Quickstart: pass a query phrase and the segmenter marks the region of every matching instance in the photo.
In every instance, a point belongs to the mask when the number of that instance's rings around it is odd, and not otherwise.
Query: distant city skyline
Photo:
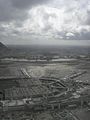
[[[90,46],[90,1],[88,0],[0,0],[0,41],[4,43],[5,44],[27,44],[54,45],[73,45]]]

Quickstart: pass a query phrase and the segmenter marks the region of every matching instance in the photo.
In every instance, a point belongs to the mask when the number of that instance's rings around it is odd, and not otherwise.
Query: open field
[[[84,111],[84,113],[82,116],[82,112],[76,112],[79,111],[81,107],[81,100],[79,97],[82,93],[86,92],[86,88],[90,89],[90,86],[84,85],[80,83],[76,84],[72,82],[75,81],[90,82],[90,70],[86,62],[84,60],[80,62],[73,61],[65,62],[50,63],[50,62],[46,63],[34,62],[36,63],[28,62],[18,62],[16,61],[9,63],[5,61],[5,65],[0,68],[0,92],[1,98],[3,101],[4,105],[3,109],[5,110],[4,112],[0,112],[0,119],[3,120],[54,120],[79,120],[77,119],[78,117],[80,120],[84,120],[82,118],[83,115],[87,115],[88,117],[89,110],[88,113]],[[75,114],[72,113],[72,109],[76,110]],[[87,106],[83,103],[82,107],[86,107]],[[89,100],[89,97],[88,99],[86,95],[87,100]],[[32,105],[30,107],[29,103],[30,104]],[[88,60],[88,64],[90,64],[89,62]],[[75,78],[72,76],[76,76]],[[72,78],[74,79],[70,79],[70,77]],[[4,95],[3,99],[2,95]],[[85,100],[84,95],[83,98]],[[82,67],[83,64],[83,69]],[[68,90],[70,89],[71,91]]]

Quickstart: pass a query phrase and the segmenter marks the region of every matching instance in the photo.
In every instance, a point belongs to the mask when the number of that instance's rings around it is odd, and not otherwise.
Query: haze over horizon
[[[36,40],[32,40],[31,42],[31,40],[26,42],[25,41],[19,42],[14,41],[12,44],[12,42],[8,43],[10,42],[6,43],[4,43],[2,44],[9,45],[29,45],[27,46],[31,45],[33,45],[37,46],[35,45],[40,46],[38,45],[43,46],[90,46],[90,40],[82,41],[84,40],[59,40],[61,41],[57,40],[38,40],[37,42],[37,38]]]
[[[24,44],[29,45],[27,44],[34,45],[32,44],[41,45],[69,45],[86,46],[90,46],[90,1],[88,0],[41,0],[0,0],[0,41],[4,43],[5,44]]]

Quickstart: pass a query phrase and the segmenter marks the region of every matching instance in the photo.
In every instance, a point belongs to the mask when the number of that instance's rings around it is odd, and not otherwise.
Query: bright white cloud
[[[52,39],[90,39],[90,1],[88,0],[52,0],[50,3],[50,0],[49,1],[47,4],[44,4],[44,0],[43,0],[43,4],[39,5],[39,3],[35,4],[35,2],[33,4],[31,1],[27,0],[25,7],[24,6],[23,8],[24,4],[20,4],[20,0],[19,1],[19,5],[21,5],[16,7],[16,6],[18,2],[17,0],[15,0],[14,4],[13,4],[11,4],[9,0],[8,0],[10,4],[8,5],[11,6],[12,10],[14,10],[14,15],[15,17],[9,21],[1,22],[0,25],[0,36],[3,38],[9,37],[9,39],[13,37],[19,38],[20,40],[20,38],[24,40],[25,39],[33,39],[38,38],[38,40],[40,36],[41,40],[44,36],[47,39],[51,38]],[[33,7],[31,8],[30,4],[29,6],[28,3],[32,3]],[[22,15],[23,11],[25,15],[24,16]],[[41,0],[38,2],[42,3]],[[13,0],[12,1],[12,3],[13,3]],[[21,17],[20,15],[21,12]],[[12,17],[12,14],[11,15]]]
[[[87,9],[88,8],[84,9],[82,7],[84,3],[82,2],[83,3],[78,6],[78,2],[72,1],[74,2],[70,2],[72,3],[69,8],[67,7],[69,6],[64,6],[68,4],[68,2],[65,3],[63,7],[62,5],[61,8],[51,7],[51,5],[47,6],[43,5],[44,6],[39,6],[31,9],[29,12],[29,16],[28,20],[26,20],[23,27],[25,28],[23,29],[29,32],[33,31],[33,33],[42,34],[47,35],[47,34],[51,35],[55,34],[53,35],[57,36],[57,33],[61,33],[63,32],[67,37],[67,33],[72,33],[74,37],[74,33],[79,33],[83,30],[89,31],[90,30],[90,26],[89,25],[85,25],[85,23],[87,20]],[[63,37],[63,35],[59,34],[62,39]],[[71,5],[74,4],[73,7]],[[69,10],[70,9],[72,10]]]

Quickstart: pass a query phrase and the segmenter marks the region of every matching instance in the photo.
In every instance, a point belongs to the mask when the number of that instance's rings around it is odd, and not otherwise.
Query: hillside
[[[9,48],[2,43],[0,41],[0,58],[4,57],[8,55],[10,51]]]
[[[3,50],[8,48],[4,45],[4,44],[0,42],[0,50]]]

